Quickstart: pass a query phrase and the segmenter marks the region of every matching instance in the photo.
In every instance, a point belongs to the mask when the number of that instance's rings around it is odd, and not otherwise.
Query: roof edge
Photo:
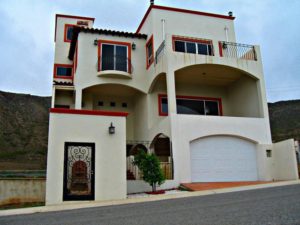
[[[186,13],[192,14],[205,16],[219,18],[223,19],[234,20],[235,18],[236,17],[224,15],[211,13],[198,11],[190,10],[186,9],[176,8],[164,6],[154,5],[150,5],[143,18],[141,22],[136,31],[136,33],[139,33],[142,27],[150,12],[152,8],[157,9],[171,11]]]

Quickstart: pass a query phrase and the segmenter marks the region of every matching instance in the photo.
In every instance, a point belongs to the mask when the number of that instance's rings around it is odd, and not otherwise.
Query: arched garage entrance
[[[192,182],[216,182],[239,181],[253,181],[258,180],[256,152],[256,144],[250,141],[236,137],[219,135],[221,136],[211,136],[195,140],[190,143],[191,167],[191,178]]]

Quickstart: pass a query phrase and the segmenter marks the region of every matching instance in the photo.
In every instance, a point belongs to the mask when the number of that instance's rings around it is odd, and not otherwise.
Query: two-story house
[[[263,72],[260,50],[258,46],[235,43],[234,18],[231,13],[224,15],[160,6],[151,4],[136,31],[132,33],[128,32],[93,28],[94,18],[56,14],[52,107],[50,111],[46,204],[57,204],[69,200],[105,200],[126,198],[126,194],[149,190],[150,186],[143,182],[138,170],[132,163],[135,154],[141,150],[153,152],[158,156],[167,181],[160,188],[164,189],[178,187],[181,183],[231,181],[263,181],[297,179],[296,161],[294,152],[291,148],[293,142],[288,141],[275,146],[272,142],[271,138]]]

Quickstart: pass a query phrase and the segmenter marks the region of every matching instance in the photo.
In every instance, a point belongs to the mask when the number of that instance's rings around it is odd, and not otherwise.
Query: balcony
[[[100,77],[111,77],[127,79],[131,79],[132,77],[133,67],[129,58],[122,56],[114,55],[112,56],[98,57],[97,62],[97,75]]]
[[[176,36],[167,36],[166,40],[162,41],[155,53],[155,65],[157,74],[166,72],[164,68],[168,68],[164,64],[168,61],[171,66],[174,71],[190,66],[204,64],[222,65],[227,66],[245,71],[255,76],[261,74],[262,70],[260,62],[260,54],[258,46],[237,43],[199,38],[195,38]],[[168,60],[163,59],[168,56]]]

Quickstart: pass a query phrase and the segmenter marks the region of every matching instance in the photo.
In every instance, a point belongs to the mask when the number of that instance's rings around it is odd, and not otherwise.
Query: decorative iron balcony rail
[[[223,57],[234,58],[250,60],[257,60],[257,58],[255,48],[253,45],[249,45],[236,43],[230,42],[220,41],[219,44],[219,48],[220,56]]]
[[[118,55],[113,55],[115,56],[108,56],[98,57],[97,64],[97,70],[98,72],[102,71],[111,70],[121,71],[129,73],[132,73],[133,71],[133,67],[131,63],[131,60],[126,57]]]
[[[155,64],[157,64],[159,60],[163,53],[163,51],[165,47],[165,39],[160,45],[155,54]]]

